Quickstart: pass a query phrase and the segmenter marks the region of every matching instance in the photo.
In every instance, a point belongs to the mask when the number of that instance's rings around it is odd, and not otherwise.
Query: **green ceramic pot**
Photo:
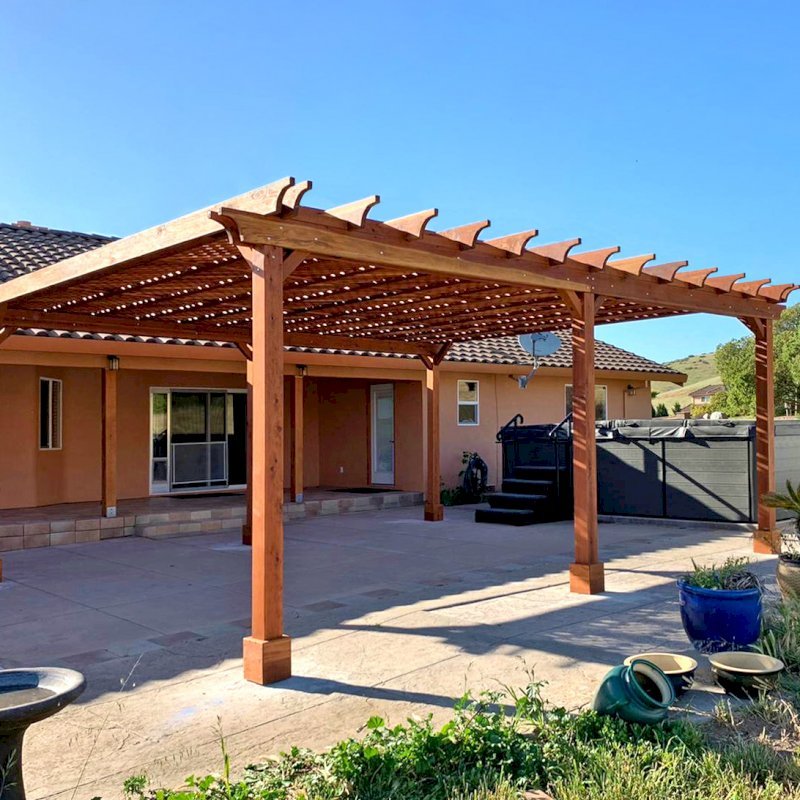
[[[776,658],[754,652],[732,651],[717,653],[709,657],[713,674],[718,684],[728,693],[741,698],[754,698],[760,693],[774,689],[784,668],[783,662]]]
[[[662,670],[654,664],[644,659],[635,659],[628,665],[615,666],[606,675],[600,685],[594,698],[593,707],[598,713],[618,716],[626,721],[647,724],[657,724],[665,719],[669,708],[675,699],[672,683]]]

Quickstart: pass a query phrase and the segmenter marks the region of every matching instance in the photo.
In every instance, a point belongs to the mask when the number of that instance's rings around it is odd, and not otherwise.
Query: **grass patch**
[[[510,800],[522,797],[526,791],[543,790],[557,800],[772,800],[779,797],[800,800],[800,767],[794,753],[778,752],[766,741],[745,738],[741,729],[722,720],[712,726],[714,735],[680,720],[653,727],[630,724],[589,711],[576,714],[548,706],[541,697],[541,684],[532,681],[524,690],[464,697],[456,706],[451,720],[441,727],[434,727],[430,718],[409,720],[403,725],[391,726],[378,716],[369,720],[362,738],[343,740],[324,753],[295,748],[275,759],[250,767],[234,782],[223,746],[223,768],[220,775],[189,779],[182,790],[153,790],[142,776],[126,782],[126,796],[136,800],[333,800],[340,797],[362,800]]]

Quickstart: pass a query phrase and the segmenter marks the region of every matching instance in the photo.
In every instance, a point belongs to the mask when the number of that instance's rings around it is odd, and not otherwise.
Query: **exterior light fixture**
[[[304,365],[297,365],[296,367],[296,371],[297,375],[303,377],[307,375],[308,373],[308,367]]]
[[[111,371],[118,371],[120,366],[120,361],[119,357],[112,355],[107,357],[108,363],[107,369]]]
[[[636,388],[632,384],[628,384],[626,391],[627,396],[632,397],[636,396]]]

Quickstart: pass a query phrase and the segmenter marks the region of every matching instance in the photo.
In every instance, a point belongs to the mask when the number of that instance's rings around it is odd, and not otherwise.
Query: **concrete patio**
[[[448,509],[444,523],[423,523],[419,509],[405,508],[288,522],[286,526],[286,630],[294,639],[294,678],[267,688],[244,682],[241,667],[241,638],[249,628],[249,553],[235,533],[205,534],[159,541],[135,537],[3,553],[6,581],[0,584],[0,667],[62,663],[85,672],[89,690],[74,707],[30,730],[26,751],[28,798],[118,798],[125,777],[146,772],[157,784],[179,784],[187,775],[219,768],[221,730],[236,769],[297,744],[320,747],[357,732],[372,713],[399,723],[410,714],[444,716],[461,693],[525,682],[528,669],[549,683],[547,697],[571,708],[588,702],[603,672],[631,652],[653,649],[688,650],[679,620],[674,578],[694,560],[711,561],[752,552],[751,535],[744,531],[645,524],[603,524],[600,529],[601,555],[607,566],[606,593],[592,596],[569,594],[567,569],[573,544],[570,522],[517,529],[471,523],[472,508]],[[771,573],[773,557],[761,557],[764,574]]]

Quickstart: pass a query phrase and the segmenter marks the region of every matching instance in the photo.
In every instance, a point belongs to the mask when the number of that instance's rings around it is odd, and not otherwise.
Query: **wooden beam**
[[[346,223],[335,220],[314,209],[304,208],[290,219],[233,210],[227,213],[234,217],[244,240],[255,244],[266,243],[393,269],[454,276],[468,280],[497,282],[504,285],[589,291],[611,297],[656,305],[689,313],[699,312],[738,317],[745,315],[777,318],[783,309],[764,299],[745,297],[737,293],[720,293],[704,287],[689,287],[683,282],[665,283],[654,276],[626,276],[601,267],[616,248],[569,256],[561,263],[543,255],[543,248],[529,248],[518,258],[509,259],[505,253],[483,242],[476,242],[474,249],[467,249],[439,234],[425,233],[418,239],[410,240],[403,233],[378,222],[367,220],[361,229],[348,229]],[[588,259],[592,264],[581,263],[578,259]]]
[[[299,367],[293,378],[292,397],[292,459],[290,489],[291,501],[295,503],[303,503],[304,497],[304,377]]]
[[[530,248],[530,252],[539,256],[558,263],[563,263],[566,259],[571,249],[581,244],[581,237],[560,242],[537,246]]]
[[[433,359],[433,364],[436,366],[440,365],[444,360],[447,354],[451,348],[453,343],[451,342],[447,342],[439,347]]]
[[[291,676],[291,647],[289,638],[283,634],[283,578],[284,544],[283,533],[284,417],[282,293],[283,281],[283,250],[279,247],[254,247],[240,246],[240,250],[252,269],[253,278],[252,441],[252,635],[244,639],[243,656],[245,678],[262,685],[282,680]]]
[[[526,286],[550,286],[554,288],[586,288],[586,283],[578,275],[574,279],[552,278],[545,274],[548,265],[541,260],[537,263],[543,274],[533,274],[522,265],[528,258],[513,259],[485,244],[477,254],[471,252],[468,260],[462,245],[439,234],[424,233],[419,239],[411,240],[402,232],[368,220],[362,228],[348,229],[344,221],[339,228],[332,224],[332,218],[319,211],[303,208],[291,218],[281,218],[225,209],[225,214],[235,220],[244,241],[254,244],[276,244],[292,249],[300,249],[320,255],[337,257],[396,269],[456,276],[471,280],[482,280]]]
[[[290,277],[303,263],[306,259],[310,258],[310,254],[300,251],[294,251],[284,256],[283,265],[283,277],[284,281]]]
[[[235,344],[247,361],[252,361],[252,346],[248,343],[242,342],[238,342]]]
[[[479,234],[491,224],[489,220],[483,220],[477,222],[438,232],[438,235],[456,242],[462,247],[466,249],[474,248]]]
[[[196,245],[199,241],[219,238],[222,232],[219,224],[209,218],[208,211],[220,205],[230,208],[244,209],[263,214],[275,214],[281,209],[284,193],[295,183],[294,178],[288,177],[226,201],[110,243],[104,246],[42,268],[0,285],[0,303],[12,300],[40,290],[51,288],[115,267],[131,264],[141,260],[146,261]]]
[[[430,367],[426,363],[427,457],[426,491],[425,496],[424,517],[425,521],[442,521],[444,517],[443,507],[440,498],[441,471],[440,464],[441,453],[440,434],[440,366],[431,362]]]
[[[593,594],[604,591],[604,570],[599,558],[597,504],[597,482],[595,416],[595,339],[594,335],[595,297],[591,292],[580,295],[580,308],[572,320],[573,374],[573,474],[575,561],[570,567],[570,589],[574,593]]]
[[[775,430],[774,407],[774,349],[772,320],[760,320],[754,325],[755,339],[756,403],[756,465],[758,504],[758,527],[754,534],[754,553],[781,553],[781,536],[776,524],[776,510],[767,506],[760,500],[764,495],[775,490]]]
[[[113,370],[110,365],[102,370],[102,389],[101,394],[102,400],[101,419],[102,451],[101,462],[102,484],[101,510],[104,517],[112,518],[117,516],[117,406],[118,384],[118,362]]]
[[[15,326],[11,325],[6,325],[0,328],[0,345],[12,336],[19,329]]]
[[[425,230],[430,221],[438,215],[438,209],[434,208],[423,211],[414,213],[403,217],[387,220],[384,224],[400,231],[413,238],[419,238]]]
[[[485,243],[492,246],[508,252],[510,256],[521,256],[530,240],[538,235],[538,230],[532,229],[520,233],[504,236],[485,241]]]
[[[417,356],[421,350],[426,350],[425,345],[399,340],[362,337],[352,337],[341,335],[287,333],[285,337],[285,344],[288,346],[387,353]],[[431,353],[436,349],[431,345]]]
[[[252,441],[253,408],[252,393],[252,350],[246,365],[247,386],[246,413],[246,516],[242,528],[242,545],[252,546],[252,488],[253,484],[252,477],[252,454],[253,450]]]
[[[381,201],[379,195],[373,195],[366,198],[333,208],[325,210],[327,214],[342,220],[355,227],[362,227],[370,210]]]

